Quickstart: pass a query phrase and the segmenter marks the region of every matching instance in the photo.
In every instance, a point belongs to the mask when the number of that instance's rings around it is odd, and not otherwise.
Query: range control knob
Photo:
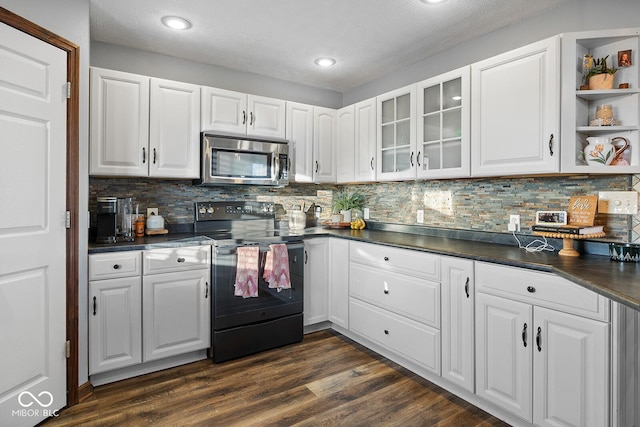
[[[209,206],[207,210],[207,213],[212,214],[214,213],[214,208],[210,206]]]
[[[205,214],[206,212],[206,208],[202,206],[202,207],[199,208],[199,213],[201,214]]]

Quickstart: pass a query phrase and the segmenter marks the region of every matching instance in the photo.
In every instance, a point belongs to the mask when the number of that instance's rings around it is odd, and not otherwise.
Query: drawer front
[[[141,275],[141,251],[129,251],[125,252],[114,252],[89,255],[89,280],[97,280],[137,276]]]
[[[355,299],[350,298],[350,330],[361,335],[410,360],[424,367],[440,376],[440,332],[437,330]]]
[[[610,318],[610,305],[608,299],[563,278],[550,273],[538,272],[515,267],[509,267],[488,263],[476,262],[475,269],[476,291],[498,295],[533,304],[608,322]]]
[[[211,246],[204,245],[202,246],[193,246],[176,248],[156,249],[144,251],[144,275],[196,269],[203,268],[209,268],[211,264]]]
[[[351,242],[350,249],[350,260],[356,262],[369,265],[391,271],[438,281],[440,280],[440,256],[419,251],[359,242]]]
[[[357,263],[351,263],[349,275],[350,295],[357,298],[436,328],[440,328],[440,283],[373,268]]]

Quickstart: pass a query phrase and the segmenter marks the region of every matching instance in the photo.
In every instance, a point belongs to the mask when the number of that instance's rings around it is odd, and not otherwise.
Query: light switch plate
[[[370,219],[370,211],[368,207],[365,207],[363,213],[365,221],[366,220]]]
[[[417,223],[423,224],[424,222],[424,210],[417,210]]]
[[[634,215],[638,213],[638,192],[634,191],[599,191],[598,209],[598,213],[617,214],[623,214]]]
[[[147,217],[148,217],[152,215],[158,215],[158,208],[148,208],[146,209]]]

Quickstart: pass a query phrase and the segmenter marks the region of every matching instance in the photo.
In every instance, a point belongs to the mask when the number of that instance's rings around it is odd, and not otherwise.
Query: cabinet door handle
[[[465,288],[466,297],[468,298],[470,297],[469,290],[469,285],[470,279],[468,276],[466,279],[465,286],[464,290]]]
[[[389,294],[389,290],[386,289],[382,292],[384,292],[384,294]]]
[[[555,155],[554,154],[553,148],[553,144],[554,134],[551,134],[550,137],[548,145],[549,145],[549,151],[551,156]]]
[[[522,339],[524,347],[527,347],[527,323],[524,323],[522,333]]]
[[[246,112],[244,109],[242,112],[243,117],[242,124],[245,125],[246,123]]]
[[[146,163],[146,149],[144,146],[142,149],[142,154],[143,154],[142,158],[142,162],[143,164]]]
[[[541,352],[542,348],[541,347],[541,339],[542,341],[541,332],[541,327],[538,327],[537,331],[536,340],[537,347],[539,352]]]
[[[155,147],[153,150],[153,164],[156,164],[157,155],[157,151]]]
[[[209,294],[209,283],[207,282],[205,282],[205,299],[207,299]]]
[[[414,152],[411,152],[410,157],[410,166],[413,167],[414,167],[414,162],[413,160]]]
[[[416,158],[416,162],[418,167],[421,167],[420,160],[421,152],[418,152]]]
[[[372,172],[374,170],[374,166],[373,161],[374,163],[374,157],[372,157],[370,163],[371,168]]]
[[[250,112],[250,120],[249,125],[252,126],[254,122],[254,117],[253,112]]]
[[[308,262],[308,253],[305,249],[305,261],[304,261],[306,265]]]
[[[185,258],[181,257],[179,257],[178,259],[177,257],[177,262],[179,263],[183,263],[185,262]]]
[[[97,310],[97,301],[95,295],[93,298],[93,315],[96,316]]]
[[[386,255],[383,259],[385,260],[383,261],[389,261],[389,259]]]
[[[319,164],[317,160],[315,162],[315,172],[317,175],[319,168]]]
[[[527,291],[531,293],[535,293],[536,291],[535,287],[531,286],[527,286]]]
[[[121,268],[121,265],[118,264],[114,264],[113,267],[114,270],[117,270]]]

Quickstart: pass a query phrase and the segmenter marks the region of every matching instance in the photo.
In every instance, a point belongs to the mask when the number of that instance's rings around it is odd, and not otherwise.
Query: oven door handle
[[[240,246],[222,246],[216,248],[216,255],[219,256],[229,255],[233,255],[237,253],[237,248]],[[287,244],[288,250],[297,249],[305,246],[302,242],[289,243],[282,242]],[[268,252],[270,249],[268,244],[266,245],[258,245],[260,252]],[[252,246],[251,244],[247,246]]]

